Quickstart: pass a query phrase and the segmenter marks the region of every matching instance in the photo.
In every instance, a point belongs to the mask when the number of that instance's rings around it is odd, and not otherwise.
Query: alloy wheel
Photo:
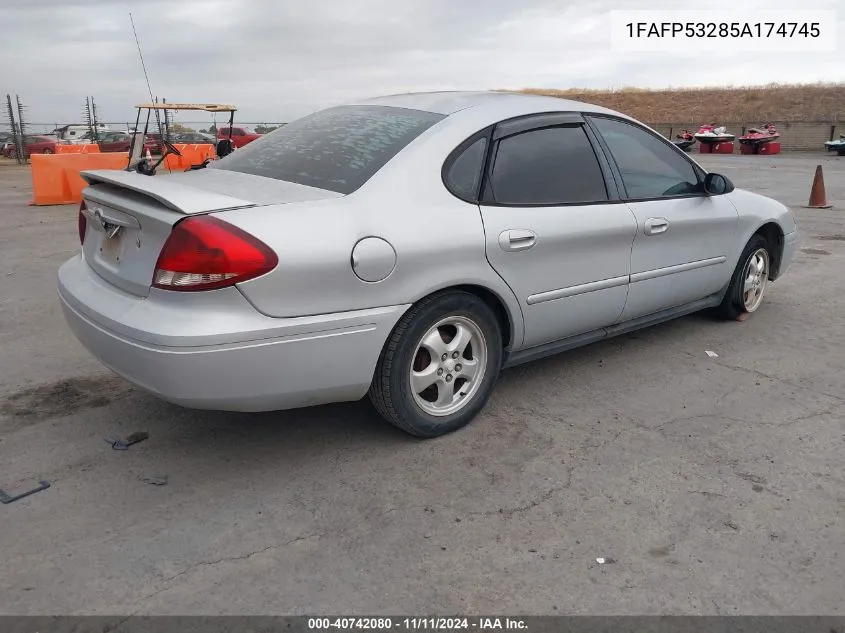
[[[758,309],[762,301],[764,292],[767,285],[769,274],[769,255],[767,249],[761,248],[755,251],[749,258],[744,269],[742,277],[743,281],[742,295],[745,311],[751,313]]]
[[[481,328],[469,318],[462,316],[449,316],[435,323],[418,342],[412,360],[409,376],[410,389],[416,404],[427,414],[439,417],[453,414],[464,408],[474,397],[483,381],[487,366],[488,345]]]

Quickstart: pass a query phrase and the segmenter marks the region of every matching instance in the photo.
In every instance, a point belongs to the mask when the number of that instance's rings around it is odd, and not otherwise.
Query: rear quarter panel
[[[275,270],[267,275],[238,285],[246,297],[261,313],[282,318],[413,303],[440,289],[466,284],[482,286],[499,297],[507,309],[512,324],[511,345],[518,349],[523,337],[522,311],[512,292],[486,261],[484,229],[478,206],[461,201],[447,191],[441,180],[441,168],[448,154],[471,133],[465,125],[446,119],[408,146],[356,193],[337,199],[224,212],[218,216],[261,238],[277,253],[280,262]],[[360,280],[352,270],[352,251],[358,240],[373,236],[389,241],[396,254],[396,267],[386,279],[373,283]]]

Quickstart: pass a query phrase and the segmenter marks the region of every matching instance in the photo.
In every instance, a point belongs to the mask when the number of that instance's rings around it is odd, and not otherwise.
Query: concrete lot
[[[0,164],[0,487],[13,491],[47,478],[53,488],[0,508],[0,614],[243,614],[351,613],[694,614],[845,614],[843,594],[845,483],[845,351],[845,159],[818,155],[810,157],[703,157],[702,164],[796,208],[804,244],[787,276],[772,286],[762,309],[745,323],[725,323],[694,316],[505,372],[488,408],[470,427],[447,438],[415,441],[377,419],[367,402],[274,414],[250,415],[187,411],[134,391],[88,356],[64,325],[55,291],[55,269],[77,251],[76,207],[30,208],[27,170]],[[823,164],[832,210],[804,210],[815,164]],[[102,439],[146,430],[151,437],[125,452],[113,451]],[[166,473],[167,486],[147,485],[141,477]],[[596,557],[616,560],[599,566]]]

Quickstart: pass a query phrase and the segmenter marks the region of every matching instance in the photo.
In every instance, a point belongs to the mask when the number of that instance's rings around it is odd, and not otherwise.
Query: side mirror
[[[704,185],[705,192],[709,195],[721,195],[733,191],[734,187],[733,183],[726,177],[720,174],[714,173],[709,173],[705,176]]]

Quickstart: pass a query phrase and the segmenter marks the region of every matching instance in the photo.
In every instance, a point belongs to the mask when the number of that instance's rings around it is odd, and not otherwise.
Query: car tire
[[[735,320],[744,313],[751,313],[757,310],[761,304],[766,290],[771,272],[772,250],[768,241],[760,235],[754,235],[745,246],[739,260],[721,304],[715,310],[716,315],[722,318]],[[764,269],[760,271],[756,269],[762,265]],[[752,288],[747,289],[747,282]]]
[[[369,393],[370,400],[379,414],[389,422],[411,435],[423,438],[433,438],[453,432],[467,425],[485,406],[494,388],[502,362],[502,335],[499,323],[491,308],[479,296],[463,291],[447,291],[430,296],[416,304],[401,318],[388,339],[379,358]],[[420,389],[430,381],[429,388]]]

